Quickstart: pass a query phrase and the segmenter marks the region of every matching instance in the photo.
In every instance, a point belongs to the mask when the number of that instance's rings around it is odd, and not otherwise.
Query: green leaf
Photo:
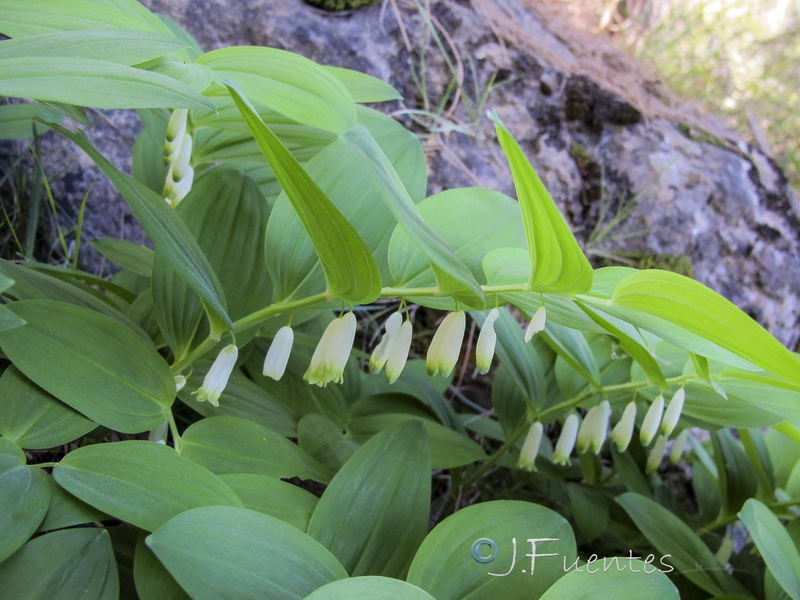
[[[71,284],[58,278],[55,270],[47,272],[40,272],[34,268],[35,263],[17,264],[0,259],[0,272],[14,279],[14,284],[6,295],[18,300],[39,299],[55,300],[88,308],[110,317],[127,326],[141,334],[144,339],[148,337],[134,323],[100,295],[94,295],[86,290],[91,288]]]
[[[0,10],[0,32],[12,37],[64,30],[83,29],[116,29],[120,30],[133,29],[168,33],[171,31],[156,16],[135,0],[60,0],[56,2],[39,2],[34,6],[27,0],[3,0]]]
[[[108,177],[123,196],[134,214],[157,248],[165,253],[188,284],[201,298],[210,321],[212,335],[216,340],[226,331],[231,331],[233,327],[225,309],[225,300],[221,285],[208,261],[178,215],[160,196],[141,183],[117,170],[91,143],[82,132],[73,133],[56,125],[57,130],[84,150]]]
[[[768,569],[780,585],[789,595],[794,600],[800,600],[800,555],[792,539],[772,512],[762,503],[752,497],[746,501],[739,517],[747,529],[765,561]]]
[[[230,92],[263,152],[304,225],[321,260],[327,283],[327,293],[329,297],[338,297],[353,303],[363,303],[373,301],[380,293],[381,283],[379,270],[365,243],[337,208],[266,125],[249,102],[234,87],[228,86]]]
[[[175,381],[166,363],[151,345],[134,332],[108,317],[87,309],[49,300],[24,300],[11,304],[14,313],[28,322],[24,326],[0,332],[0,346],[19,370],[37,385],[97,423],[125,433],[136,433],[154,428],[164,420],[166,411],[175,398]]]
[[[568,522],[552,510],[530,502],[499,500],[473,505],[456,512],[437,525],[427,536],[413,560],[407,581],[425,590],[438,600],[476,600],[490,598],[502,598],[506,600],[527,600],[538,597],[564,574],[563,564],[571,565],[576,557],[575,537]]]
[[[235,598],[239,600],[300,600],[324,584],[347,577],[345,570],[323,546],[291,525],[270,516],[244,508],[233,508],[217,506],[194,509],[177,516],[147,538],[146,542],[173,576],[194,600],[218,600],[222,598]]]
[[[388,261],[389,239],[397,224],[388,206],[374,201],[379,192],[377,184],[353,157],[344,140],[334,140],[303,165],[307,172],[356,230],[375,259],[383,280],[391,279]],[[281,194],[276,201],[268,226],[265,249],[269,268],[277,287],[276,298],[300,298],[323,291],[325,283],[321,264],[309,237],[286,194]],[[394,120],[374,111],[361,107],[358,112],[360,121],[366,123],[382,148],[398,171],[398,175],[421,196],[425,190],[425,165],[419,141]]]
[[[213,109],[213,104],[191,88],[167,76],[105,61],[90,59],[47,56],[0,58],[0,94],[18,98],[32,98],[43,101],[60,102],[95,108],[163,108],[202,107]]]
[[[296,54],[278,49],[248,46],[223,48],[205,54],[196,62],[213,70],[216,82],[226,84],[229,79],[242,94],[254,102],[264,105],[298,122],[336,133],[341,133],[356,124],[355,106],[347,90],[341,82],[322,67],[310,60]]]
[[[552,350],[596,389],[600,389],[600,374],[598,364],[584,335],[580,332],[557,324],[548,320],[544,331],[539,334]]]
[[[50,490],[46,474],[38,468],[29,468],[16,458],[0,454],[0,506],[4,507],[0,515],[0,531],[4,532],[0,540],[0,563],[9,557],[26,542],[37,529],[46,514],[50,501]]]
[[[219,281],[227,302],[227,313],[235,321],[269,304],[272,291],[266,264],[261,256],[269,212],[265,198],[251,179],[237,171],[225,169],[215,169],[195,183],[187,196],[181,201],[176,210],[204,254]],[[202,304],[167,253],[157,248],[152,281],[155,313],[160,328],[179,361],[190,348],[200,342],[209,334],[201,322],[203,311]]]
[[[724,506],[724,515],[731,515],[738,512],[742,507],[746,500],[754,496],[759,486],[754,468],[742,447],[740,442],[735,439],[729,430],[720,430],[711,433],[714,450],[714,454]]]
[[[614,600],[627,597],[640,597],[645,589],[647,600],[679,600],[680,596],[677,589],[665,574],[672,571],[672,566],[638,560],[632,560],[628,557],[605,557],[572,570],[558,581],[541,596],[540,600]],[[648,559],[656,557],[649,555]]]
[[[518,203],[501,193],[480,188],[459,188],[445,191],[427,198],[417,205],[417,209],[425,222],[458,257],[478,281],[484,280],[482,264],[485,255],[500,245],[526,247]],[[428,256],[416,239],[416,232],[398,227],[392,236],[389,246],[389,265],[395,286],[411,287],[434,286],[435,279]],[[469,215],[469,219],[455,224],[453,214]]]
[[[105,513],[152,532],[174,516],[191,508],[208,505],[241,506],[241,502],[232,490],[206,469],[175,452],[172,448],[152,442],[133,440],[86,446],[69,453],[54,469],[54,476],[58,484],[77,497]]]
[[[331,479],[328,470],[297,446],[281,435],[261,425],[237,417],[219,416],[204,419],[193,424],[182,435],[181,454],[217,474],[238,473],[250,473],[279,478],[292,478],[311,479],[325,484]]]
[[[648,270],[635,273],[622,280],[615,289],[610,305],[638,312],[670,322],[695,334],[759,367],[782,376],[796,383],[800,381],[800,360],[752,319],[730,302],[712,290],[689,278],[668,271]],[[677,345],[693,351],[688,345],[673,341]],[[643,324],[644,329],[651,329]]]
[[[378,576],[363,576],[344,579],[327,584],[315,590],[304,600],[436,600],[431,596],[416,586],[400,580]]]
[[[38,532],[44,532],[110,519],[107,515],[78,499],[56,483],[52,477],[47,477],[50,489],[50,503],[44,519],[38,528]]]
[[[94,239],[90,243],[101,255],[118,266],[131,272],[144,277],[151,277],[153,267],[153,251],[147,247],[116,238],[107,237]]]
[[[430,491],[430,458],[424,430],[418,421],[409,421],[390,428],[378,434],[362,446],[345,464],[333,479],[320,500],[309,523],[308,533],[333,553],[351,575],[382,575],[401,578],[405,575],[411,558],[422,540],[427,529]]]
[[[22,103],[22,104],[0,105],[0,139],[8,140],[26,138],[33,138],[34,126],[39,133],[48,130],[46,126],[38,122],[34,124],[34,119],[55,122],[59,122],[61,118],[59,113],[41,104]]]
[[[273,516],[292,525],[305,532],[314,510],[318,502],[318,498],[309,492],[299,487],[272,477],[247,473],[220,474],[220,479],[233,490],[247,508]]]
[[[744,589],[719,563],[711,551],[686,523],[670,511],[649,498],[629,491],[616,498],[616,502],[622,506],[639,529],[664,558],[669,557],[669,561],[679,573],[708,593],[714,595],[744,593]]]
[[[475,308],[484,308],[483,293],[475,277],[444,241],[426,224],[389,160],[364,126],[359,125],[351,129],[342,136],[375,182],[380,192],[380,197],[389,207],[400,228],[411,233],[418,245],[430,260],[437,284],[439,295],[448,295]]]
[[[592,269],[560,212],[533,168],[524,155],[519,145],[495,114],[491,116],[495,123],[497,136],[508,161],[521,208],[530,259],[530,272],[527,284],[528,289],[543,292],[570,295],[588,292],[592,284]]]
[[[311,413],[303,416],[299,421],[297,431],[298,445],[333,472],[337,472],[359,447],[358,443],[346,435],[342,427],[323,415],[316,413]]]
[[[190,600],[190,598],[161,563],[150,548],[145,543],[146,536],[142,532],[137,541],[134,556],[134,579],[136,591],[139,600]]]
[[[584,303],[576,301],[577,305],[594,321],[611,334],[617,338],[624,351],[639,364],[651,383],[658,386],[662,391],[666,391],[670,388],[658,364],[649,351],[640,343],[612,322],[613,317],[605,318]]]
[[[211,361],[200,361],[193,364],[192,374],[187,380],[187,384],[179,394],[180,400],[205,417],[222,416],[238,417],[267,426],[273,431],[287,437],[296,437],[297,431],[298,411],[283,400],[280,393],[267,391],[237,369],[233,372],[219,400],[220,406],[216,407],[207,402],[198,402],[190,390],[199,389],[211,365]],[[303,386],[309,387],[303,380]]]
[[[425,428],[430,444],[430,453],[431,469],[450,469],[470,464],[485,459],[486,455],[482,448],[465,435],[448,428],[428,418],[423,418],[421,421]],[[383,414],[361,415],[352,417],[348,423],[348,433],[357,439],[372,436],[394,424],[418,418],[414,415],[395,412],[387,412]]]
[[[101,57],[103,61],[128,66],[139,64],[184,48],[186,45],[172,36],[158,33],[140,31],[84,30],[67,31],[35,35],[4,41],[0,45],[0,60],[13,58],[42,57],[97,59]]]
[[[402,100],[402,96],[394,87],[380,79],[361,72],[349,69],[331,66],[323,66],[324,70],[342,83],[347,90],[354,102],[372,103],[393,100]]]
[[[0,435],[14,442],[23,448],[34,449],[50,448],[71,442],[97,427],[95,423],[56,399],[26,378],[13,365],[7,368],[0,379]]]
[[[18,552],[0,565],[0,597],[18,600],[40,600],[44,598],[57,598],[61,600],[117,600],[119,596],[119,585],[116,562],[108,533],[104,529],[92,528],[81,528],[57,531],[43,535],[26,543]]]

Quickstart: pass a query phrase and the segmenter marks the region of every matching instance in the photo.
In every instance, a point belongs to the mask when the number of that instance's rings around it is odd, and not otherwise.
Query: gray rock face
[[[783,342],[794,349],[800,338],[800,228],[785,178],[770,159],[713,123],[680,125],[674,117],[679,112],[651,80],[634,92],[628,84],[631,66],[607,48],[577,50],[573,39],[521,0],[441,0],[432,3],[433,31],[411,3],[398,2],[399,15],[387,4],[334,15],[316,10],[297,0],[147,0],[143,3],[153,10],[169,14],[195,35],[205,50],[231,45],[266,45],[290,50],[322,63],[358,69],[390,82],[406,97],[406,105],[383,106],[386,111],[424,108],[437,116],[400,117],[423,137],[430,168],[430,194],[451,187],[478,185],[513,194],[511,178],[484,110],[494,109],[520,143],[591,255],[635,250],[689,256],[697,279],[717,290],[760,321]],[[597,236],[599,218],[628,206],[632,214],[604,236]],[[461,96],[443,94],[452,79],[460,81]],[[422,68],[419,47],[427,47],[424,61],[425,87],[418,82]],[[492,80],[495,86],[486,98],[481,97]],[[449,68],[440,47],[446,49]]]

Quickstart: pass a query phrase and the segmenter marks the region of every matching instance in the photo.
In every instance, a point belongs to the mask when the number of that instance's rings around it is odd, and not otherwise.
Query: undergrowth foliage
[[[594,270],[512,134],[491,114],[518,198],[487,189],[460,188],[425,197],[426,171],[419,140],[386,115],[362,105],[398,99],[392,86],[355,71],[321,66],[297,55],[271,48],[239,47],[203,52],[186,32],[132,0],[1,0],[0,94],[39,102],[1,106],[2,129],[24,139],[37,119],[89,155],[127,201],[155,249],[109,238],[90,243],[121,270],[110,279],[30,261],[0,261],[0,347],[4,366],[0,395],[0,598],[281,598],[591,599],[700,597],[800,599],[800,360],[725,298],[691,279],[668,271],[610,267]],[[133,150],[133,177],[116,170],[81,130],[86,108],[136,108],[143,127]],[[476,370],[492,374],[491,407],[444,396],[464,349],[467,328],[477,326]],[[422,360],[416,357],[419,307],[444,312]],[[360,326],[380,315],[380,337],[369,358],[352,348]]]

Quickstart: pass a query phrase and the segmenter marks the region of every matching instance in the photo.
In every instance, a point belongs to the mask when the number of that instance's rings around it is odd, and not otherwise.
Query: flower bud
[[[611,432],[610,438],[615,444],[619,452],[624,452],[627,448],[632,438],[634,428],[637,409],[635,401],[631,401],[626,407],[621,418]]]
[[[570,462],[570,456],[575,445],[580,421],[579,417],[575,414],[572,414],[567,417],[564,424],[553,455],[553,463],[565,465]]]
[[[401,327],[402,321],[402,316],[400,312],[394,312],[384,323],[385,333],[378,345],[376,346],[370,359],[370,372],[373,374],[379,373],[385,365],[388,359],[392,344]]]
[[[304,376],[309,383],[323,387],[332,382],[339,383],[343,382],[343,372],[348,360],[353,343],[357,326],[357,321],[354,313],[350,312],[330,322],[319,342],[312,357],[310,365]]]
[[[457,311],[449,314],[445,317],[433,337],[426,359],[426,367],[429,375],[449,376],[454,368],[460,352],[466,325],[466,319],[464,311]]]
[[[680,432],[673,442],[669,457],[670,462],[673,464],[677,464],[683,455],[690,433],[690,429],[685,429]]]
[[[543,304],[534,314],[528,326],[523,340],[527,343],[532,339],[534,335],[544,330],[546,322],[546,310]]]
[[[543,434],[543,424],[538,421],[532,424],[527,434],[517,463],[518,467],[530,471],[535,471],[535,461],[538,454]]]
[[[207,401],[215,407],[219,406],[218,399],[225,388],[234,368],[238,355],[238,350],[235,345],[231,344],[222,349],[209,370],[204,379],[202,386],[198,390],[193,393],[200,402]]]
[[[646,464],[646,474],[651,474],[656,472],[663,458],[667,440],[667,436],[659,436],[648,456]]]
[[[392,384],[397,380],[406,364],[411,344],[413,331],[411,322],[407,320],[402,323],[394,341],[391,346],[386,364],[386,370],[385,372],[387,383]]]
[[[292,328],[288,326],[284,326],[278,330],[266,355],[263,368],[263,375],[270,377],[275,380],[280,380],[285,371],[292,348],[294,336]]]
[[[182,375],[178,375],[174,377],[174,378],[176,386],[176,393],[180,391],[185,387],[186,383],[186,378]]]
[[[489,371],[495,351],[497,336],[494,330],[494,323],[500,315],[498,308],[494,308],[489,313],[485,320],[480,332],[476,346],[476,362],[479,373],[484,374]]]
[[[664,400],[662,395],[659,395],[651,405],[648,410],[643,421],[640,432],[640,438],[643,445],[648,446],[657,432],[661,421],[664,409]]]
[[[665,411],[663,419],[661,423],[661,431],[663,435],[668,436],[672,433],[678,422],[683,409],[685,397],[685,392],[682,386],[674,395]]]
[[[611,411],[608,401],[603,401],[598,405],[590,409],[587,414],[582,423],[577,436],[577,447],[580,452],[585,452],[589,451],[598,454],[605,440],[607,433],[608,423]]]

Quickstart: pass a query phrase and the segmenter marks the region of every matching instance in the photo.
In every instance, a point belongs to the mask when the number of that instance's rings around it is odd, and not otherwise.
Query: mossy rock
[[[359,8],[364,6],[378,3],[381,0],[303,0],[310,5],[328,11],[339,11]]]

